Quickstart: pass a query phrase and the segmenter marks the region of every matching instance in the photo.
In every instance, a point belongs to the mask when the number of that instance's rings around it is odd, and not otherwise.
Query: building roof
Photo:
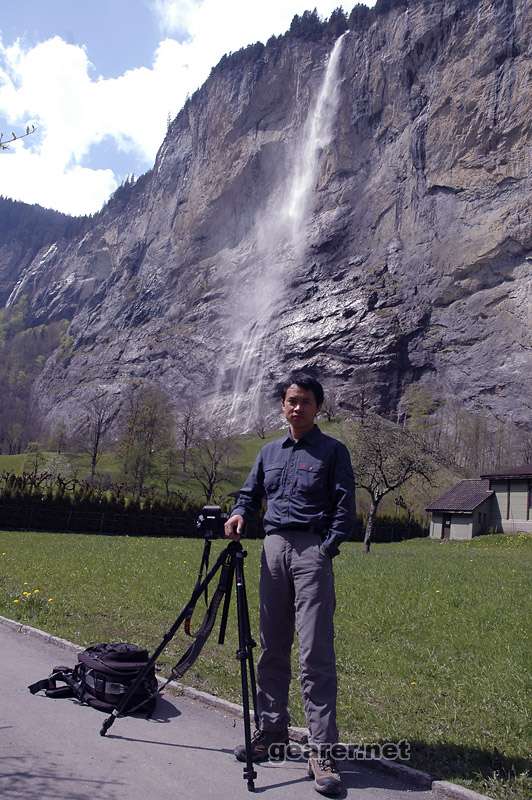
[[[492,496],[494,492],[489,490],[489,481],[484,479],[467,479],[462,481],[452,488],[439,498],[431,503],[425,510],[430,511],[463,512],[471,512],[476,509],[479,505]]]
[[[528,464],[523,466],[513,467],[503,467],[491,473],[481,475],[481,478],[501,479],[510,478],[532,478],[532,464]]]

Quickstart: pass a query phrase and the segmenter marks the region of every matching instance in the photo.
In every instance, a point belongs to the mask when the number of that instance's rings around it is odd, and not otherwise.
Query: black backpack
[[[131,684],[145,668],[149,658],[148,651],[130,643],[99,643],[91,646],[78,654],[78,663],[73,667],[55,666],[49,678],[36,682],[28,687],[32,695],[44,689],[47,697],[75,697],[80,703],[84,703],[105,712],[109,712],[118,707]],[[125,713],[130,709],[152,713],[155,706],[158,687],[153,664],[123,711]],[[65,685],[58,686],[58,682]]]

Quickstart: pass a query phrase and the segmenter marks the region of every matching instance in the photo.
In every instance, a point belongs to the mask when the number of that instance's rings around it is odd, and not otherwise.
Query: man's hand
[[[244,525],[244,519],[240,514],[235,514],[229,518],[226,522],[224,526],[225,537],[238,541],[243,531]]]

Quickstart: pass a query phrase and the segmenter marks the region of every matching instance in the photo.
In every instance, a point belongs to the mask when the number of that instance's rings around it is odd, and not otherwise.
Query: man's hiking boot
[[[343,783],[337,769],[335,760],[330,757],[320,757],[316,755],[309,757],[308,768],[309,777],[314,778],[314,787],[316,791],[322,794],[330,796],[337,796],[344,791]]]
[[[269,749],[272,744],[280,745],[279,749],[289,744],[288,730],[280,731],[268,731],[256,730],[252,737],[251,744],[252,762],[261,762],[269,760]],[[235,748],[234,753],[236,759],[242,762],[246,762],[246,748],[244,743]],[[280,754],[276,752],[276,757]]]

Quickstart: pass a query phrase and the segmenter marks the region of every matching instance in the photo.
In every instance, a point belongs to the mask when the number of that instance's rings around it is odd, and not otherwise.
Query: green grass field
[[[458,781],[500,800],[529,800],[531,783],[526,779],[528,678],[531,659],[529,636],[532,536],[486,536],[469,542],[440,543],[424,540],[374,546],[371,556],[364,556],[361,544],[346,544],[335,564],[337,594],[336,645],[340,684],[339,719],[342,740],[357,743],[408,739],[412,746],[411,764],[443,779]],[[98,641],[127,640],[155,648],[192,591],[202,546],[200,541],[38,533],[0,532],[0,614],[27,622],[84,645]],[[237,702],[240,694],[234,625],[224,648],[217,646],[214,634],[185,682]],[[247,545],[247,582],[253,631],[257,631],[257,591],[260,542],[250,540]],[[189,640],[179,634],[161,660],[162,669],[175,662]],[[290,697],[294,724],[304,724],[298,682],[294,680]],[[295,651],[293,675],[298,675]]]

